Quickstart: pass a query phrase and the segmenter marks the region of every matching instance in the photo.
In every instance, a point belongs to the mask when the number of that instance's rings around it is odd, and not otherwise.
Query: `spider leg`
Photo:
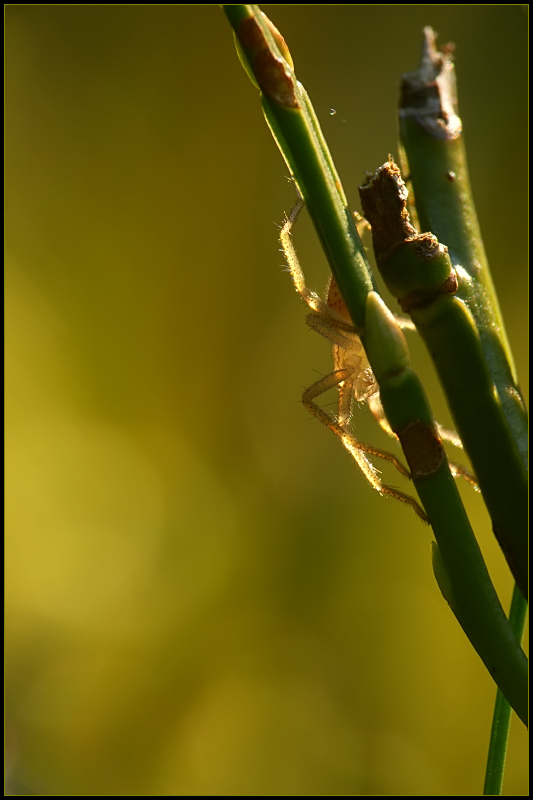
[[[450,461],[449,464],[450,470],[454,478],[456,477],[460,477],[467,481],[473,488],[477,492],[481,491],[475,477],[467,468],[462,465]]]
[[[314,330],[329,340],[333,344],[344,350],[348,349],[352,346],[353,342],[354,329],[352,325],[333,316],[333,312],[328,308],[327,312],[314,312],[306,316],[306,323]]]
[[[450,461],[449,464],[453,477],[460,477],[467,481],[478,493],[480,491],[479,486],[475,477],[467,468],[462,465]],[[438,423],[436,423],[437,430],[442,440],[448,442],[458,448],[463,449],[463,445],[461,439],[455,431],[444,427]]]
[[[437,430],[442,440],[446,441],[458,448],[463,449],[463,445],[461,440],[457,433],[450,429],[444,427],[438,423],[436,423]]]
[[[411,506],[415,512],[423,521],[427,522],[427,517],[424,511],[414,498],[392,487],[382,483],[375,468],[368,459],[366,454],[373,455],[388,461],[392,464],[406,477],[410,477],[410,473],[404,465],[392,454],[359,442],[338,420],[331,416],[315,403],[315,399],[330,389],[340,385],[349,384],[354,372],[353,368],[348,367],[334,372],[317,381],[303,393],[302,401],[307,410],[318,419],[341,440],[344,446],[352,456],[368,481],[379,493],[393,498]]]
[[[308,288],[305,282],[305,277],[301,268],[292,240],[292,228],[299,213],[303,207],[304,203],[303,199],[298,195],[297,202],[286,218],[280,232],[279,239],[294,286],[299,295],[313,312],[325,320],[336,321],[338,328],[353,332],[354,328],[350,321],[345,319],[330,308],[327,303],[323,300],[313,291]]]
[[[384,431],[392,438],[397,438],[390,426],[386,418],[384,410],[380,400],[379,393],[377,393],[368,399],[368,403],[371,413]]]
[[[289,271],[296,290],[309,307],[314,311],[319,312],[324,312],[327,308],[326,303],[314,292],[307,288],[304,275],[300,266],[292,240],[291,235],[292,228],[297,217],[304,205],[303,199],[298,193],[298,199],[291,211],[287,216],[281,229],[279,238]]]

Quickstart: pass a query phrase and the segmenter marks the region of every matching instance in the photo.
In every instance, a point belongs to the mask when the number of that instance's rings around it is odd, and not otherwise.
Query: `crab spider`
[[[372,413],[383,429],[392,437],[397,438],[387,423],[379,397],[379,387],[367,359],[361,340],[354,327],[343,299],[332,276],[329,282],[325,301],[307,287],[291,238],[292,227],[305,202],[299,195],[297,202],[285,220],[280,232],[280,241],[295,288],[311,311],[306,318],[307,325],[331,341],[334,370],[304,391],[302,401],[307,410],[320,421],[340,439],[374,489],[410,506],[423,521],[427,522],[427,515],[414,498],[382,482],[368,456],[375,456],[390,462],[404,477],[411,478],[410,472],[393,454],[360,442],[349,429],[354,401],[368,404]],[[335,386],[338,390],[337,414],[333,416],[322,409],[314,400]],[[454,432],[437,425],[440,437],[461,448],[461,440]],[[452,474],[462,476],[477,489],[476,479],[462,466],[450,464]],[[411,321],[397,318],[402,328],[415,329]],[[362,225],[367,223],[361,218]]]

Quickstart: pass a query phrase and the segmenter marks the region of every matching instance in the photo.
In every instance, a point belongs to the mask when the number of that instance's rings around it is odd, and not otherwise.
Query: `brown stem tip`
[[[436,35],[431,27],[425,27],[423,33],[423,43],[422,54],[418,70],[402,75],[400,89],[400,118],[412,117],[433,137],[439,139],[454,139],[460,137],[462,130],[462,124],[457,112],[456,80],[452,56],[454,44],[445,44],[440,52],[436,47]]]

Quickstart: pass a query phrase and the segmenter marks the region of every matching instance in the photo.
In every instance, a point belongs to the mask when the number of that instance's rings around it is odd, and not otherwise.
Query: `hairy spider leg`
[[[302,396],[302,401],[307,410],[324,424],[330,430],[341,439],[344,446],[354,459],[371,486],[383,495],[391,497],[412,507],[415,512],[424,522],[428,522],[427,515],[415,499],[393,487],[383,483],[378,476],[377,471],[366,456],[367,453],[389,461],[406,477],[410,478],[410,474],[406,467],[392,454],[364,444],[356,439],[335,419],[314,402],[316,398],[330,389],[349,381],[352,376],[352,368],[338,370],[324,377],[305,390]]]

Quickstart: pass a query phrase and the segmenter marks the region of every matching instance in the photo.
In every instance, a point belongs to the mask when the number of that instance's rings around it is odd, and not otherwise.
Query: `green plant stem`
[[[407,163],[420,230],[435,233],[440,243],[447,246],[451,262],[459,280],[454,301],[442,304],[437,315],[418,307],[412,317],[434,360],[458,431],[473,464],[496,536],[522,593],[527,597],[528,569],[528,549],[527,417],[481,237],[468,176],[461,121],[457,114],[454,70],[450,54],[437,52],[433,30],[426,28],[421,62],[418,71],[403,76],[400,109],[400,133]]]
[[[511,631],[492,584],[450,471],[422,385],[416,375],[401,362],[394,368],[394,350],[389,335],[394,326],[379,304],[366,301],[375,296],[370,269],[340,182],[311,104],[302,86],[296,81],[289,53],[280,35],[256,6],[223,6],[239,42],[243,64],[261,90],[261,102],[268,123],[309,210],[337,283],[377,378],[386,415],[392,428],[399,437],[413,475],[413,479],[438,542],[444,569],[449,576],[451,608],[489,671],[521,718],[525,720],[527,705],[527,661]],[[390,349],[392,356],[384,370],[382,353]],[[367,314],[375,316],[372,325],[368,324]]]
[[[528,590],[527,493],[527,479],[513,436],[494,390],[494,383],[485,361],[478,329],[469,307],[458,297],[440,296],[437,301],[429,306],[411,311],[411,316],[435,363],[442,384],[446,387],[451,410],[464,446],[470,457],[488,510],[491,516],[494,531],[519,587],[526,598]]]
[[[368,178],[359,190],[364,213],[371,225],[376,262],[387,287],[398,300],[403,310],[408,312],[425,342],[436,366],[465,447],[470,457],[498,539],[520,589],[526,598],[528,577],[527,524],[527,476],[514,438],[494,384],[479,328],[481,324],[471,309],[476,306],[464,299],[475,281],[452,265],[448,248],[442,246],[432,233],[418,233],[412,225],[406,208],[407,192],[397,166],[390,160]]]
[[[511,721],[511,707],[499,689],[497,691],[488,754],[483,795],[501,795],[502,791],[507,748]],[[523,633],[527,611],[527,602],[515,585],[509,617],[509,623],[516,636],[517,641],[521,641]]]
[[[440,454],[439,440],[434,431],[432,414],[418,377],[411,369],[403,367],[378,376],[381,400],[389,423],[400,439],[422,504],[426,510],[437,542],[441,566],[440,574],[435,570],[439,586],[453,613],[492,676],[521,719],[527,724],[527,660],[510,626],[494,588],[447,462]],[[370,334],[374,324],[369,318]],[[367,354],[372,354],[372,341]]]
[[[247,70],[261,90],[261,103],[266,120],[288,166],[315,226],[338,286],[347,304],[352,319],[357,330],[363,330],[366,296],[374,288],[369,263],[338,175],[313,108],[305,90],[295,77],[289,52],[282,37],[256,5],[224,5],[223,9],[232,26],[239,45],[239,54]]]

